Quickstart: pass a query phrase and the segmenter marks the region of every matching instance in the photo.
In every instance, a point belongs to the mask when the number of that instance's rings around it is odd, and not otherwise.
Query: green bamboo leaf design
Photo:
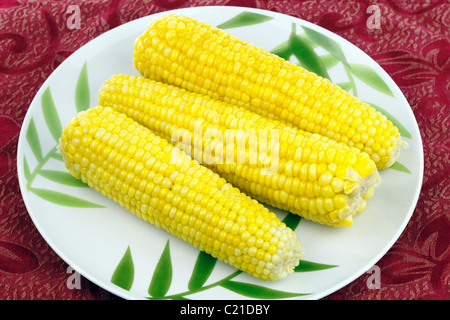
[[[23,161],[24,173],[25,179],[28,181],[31,177],[31,172],[27,161],[25,155]]]
[[[221,282],[221,286],[236,293],[249,297],[260,299],[278,299],[296,297],[300,296],[307,295],[307,293],[298,293],[288,292],[272,289],[257,285],[246,283],[234,281],[227,281],[222,283]]]
[[[366,65],[353,63],[349,65],[351,73],[363,82],[375,89],[389,96],[394,97],[393,93],[388,86],[380,76],[370,67]]]
[[[288,61],[292,55],[292,50],[289,41],[287,41],[279,45],[270,51],[271,53],[276,55]]]
[[[224,29],[234,28],[239,27],[252,25],[262,23],[270,20],[274,18],[273,17],[257,13],[249,12],[245,11],[241,13],[217,26],[217,28]]]
[[[50,156],[54,159],[60,161],[64,161],[64,160],[61,154],[59,153],[54,153]]]
[[[111,278],[111,282],[116,285],[126,290],[130,290],[134,281],[134,264],[133,259],[131,253],[130,247],[128,246],[126,251],[122,257],[113,274]]]
[[[308,37],[306,33],[301,33],[297,35],[297,36],[302,39],[305,44],[312,49],[319,47],[319,46]]]
[[[328,73],[322,61],[316,53],[302,38],[295,34],[295,24],[293,24],[293,30],[289,39],[290,44],[293,55],[299,60],[300,65],[308,70],[313,72],[322,77],[330,79]]]
[[[299,266],[295,267],[294,272],[305,272],[318,271],[333,268],[338,267],[338,265],[334,265],[324,264],[314,262],[303,260],[301,260]]]
[[[326,69],[328,70],[332,68],[340,62],[336,57],[330,54],[326,54],[321,56],[320,57],[320,58]]]
[[[200,251],[197,259],[190,279],[188,285],[189,290],[194,291],[202,287],[209,277],[215,266],[217,259],[203,251]]]
[[[276,55],[284,59],[289,61],[293,53],[292,54],[292,49],[291,44],[289,40],[287,40],[276,47],[270,51],[271,53]],[[297,35],[305,45],[306,46],[312,49],[316,48],[318,46],[313,42],[303,33],[299,35]],[[293,26],[293,30],[290,35],[295,35],[295,23]],[[319,57],[322,59],[323,56]],[[336,60],[334,57],[332,58]]]
[[[289,212],[286,216],[282,221],[282,222],[286,224],[286,226],[292,229],[293,230],[295,230],[300,222],[301,218],[300,216]]]
[[[390,168],[395,170],[410,174],[411,174],[411,172],[407,167],[400,163],[401,162],[396,161]]]
[[[172,265],[171,261],[170,252],[169,240],[167,240],[165,247],[161,256],[156,266],[148,291],[149,295],[156,299],[163,298],[166,294],[170,287],[172,279]]]
[[[87,63],[84,63],[84,64],[80,72],[77,82],[75,92],[75,103],[77,112],[83,111],[89,108],[90,104],[90,94],[88,78],[87,69]]]
[[[302,28],[310,39],[318,45],[327,51],[337,59],[346,65],[348,65],[348,62],[340,46],[337,42],[321,33],[307,27],[302,26]]]
[[[387,111],[381,107],[372,103],[366,102],[367,103],[375,109],[387,117],[389,121],[391,121],[399,130],[400,135],[407,138],[412,138],[412,136],[410,132],[391,114]]]
[[[58,205],[70,207],[83,208],[104,208],[104,206],[99,205],[89,201],[82,199],[69,195],[56,191],[46,189],[36,188],[33,187],[29,190],[39,197],[45,200]]]
[[[346,74],[348,78],[349,88],[351,88],[347,91],[352,91],[351,93],[356,97],[358,97],[358,90],[355,81],[354,77],[351,72],[349,67],[346,65],[344,65],[345,74]]]
[[[33,118],[31,118],[30,122],[27,129],[26,136],[27,141],[34,155],[38,161],[41,161],[43,157],[42,155],[42,151],[35,123]]]
[[[74,177],[69,173],[61,171],[53,170],[45,170],[43,169],[39,171],[40,175],[48,179],[57,183],[69,186],[78,187],[88,187],[88,185],[80,180]]]
[[[44,92],[41,97],[41,105],[44,118],[48,128],[52,136],[58,143],[60,136],[62,132],[62,128],[60,120],[51,94],[50,87],[48,87]]]
[[[294,36],[291,40],[292,46],[292,53],[299,61],[300,66],[324,78],[330,78],[326,69],[321,61],[315,51],[308,47],[306,45],[298,36]]]

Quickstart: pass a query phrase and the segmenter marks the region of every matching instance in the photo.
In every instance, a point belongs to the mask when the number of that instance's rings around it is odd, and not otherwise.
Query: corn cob
[[[92,188],[109,197],[139,217],[165,230],[204,251],[254,276],[267,280],[274,280],[286,277],[300,261],[302,249],[296,233],[289,228],[264,206],[241,192],[223,179],[147,129],[124,115],[109,108],[96,107],[80,113],[66,125],[61,136],[60,149],[66,165],[72,175],[88,184]]]
[[[379,169],[387,168],[397,160],[402,142],[397,128],[383,115],[370,106],[326,79],[253,45],[240,40],[220,29],[187,17],[172,14],[164,16],[150,24],[149,28],[135,41],[134,64],[138,71],[145,77],[174,85],[240,106],[244,106],[262,115],[280,120],[307,131],[320,134],[359,149],[369,154]]]
[[[323,224],[335,226],[350,226],[353,222],[353,215],[364,210],[366,206],[366,200],[373,196],[374,188],[379,181],[379,175],[376,166],[367,154],[327,138],[291,127],[279,121],[263,117],[243,107],[239,107],[170,85],[140,77],[121,75],[114,75],[104,83],[99,92],[99,104],[112,108],[127,115],[169,141],[177,139],[181,129],[187,131],[188,135],[182,135],[191,148],[188,153],[195,159],[217,173],[255,199],[278,208],[298,214],[306,218]],[[234,130],[240,130],[244,142],[247,146],[238,150],[240,145],[233,140],[227,139]],[[273,145],[260,132],[277,137]],[[197,130],[196,125],[201,121],[201,130]],[[264,144],[268,144],[267,148],[259,148]],[[245,133],[255,133],[252,137]]]

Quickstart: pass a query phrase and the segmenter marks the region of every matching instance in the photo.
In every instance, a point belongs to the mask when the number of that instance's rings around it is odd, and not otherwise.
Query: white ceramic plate
[[[341,288],[366,272],[389,250],[404,229],[415,207],[421,187],[423,168],[423,149],[418,127],[409,105],[399,89],[385,71],[363,52],[342,38],[313,24],[285,15],[267,11],[237,7],[197,7],[178,10],[176,12],[223,28],[241,39],[288,57],[294,62],[303,63],[325,73],[334,81],[380,109],[400,126],[402,134],[410,148],[402,150],[398,163],[394,167],[381,172],[382,182],[364,213],[355,217],[353,226],[346,228],[333,228],[302,220],[295,229],[305,249],[303,266],[285,279],[274,282],[265,282],[243,273],[226,264],[199,254],[197,249],[165,232],[137,218],[105,197],[71,179],[56,149],[61,128],[80,110],[96,104],[98,91],[103,82],[113,74],[119,73],[139,75],[132,64],[133,42],[160,13],[139,19],[109,31],[88,43],[64,61],[45,82],[32,102],[23,123],[18,146],[18,176],[23,197],[30,215],[40,233],[61,258],[88,279],[107,290],[125,299],[168,298],[211,299],[319,299]],[[304,53],[317,62],[298,61],[295,55],[297,49],[287,41],[291,34],[300,40]],[[211,274],[198,272],[196,262],[199,257],[199,264],[211,270]],[[287,213],[276,211],[283,219]]]

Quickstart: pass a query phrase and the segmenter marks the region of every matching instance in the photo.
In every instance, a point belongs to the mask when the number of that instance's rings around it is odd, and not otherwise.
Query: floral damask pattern
[[[448,133],[450,118],[450,40],[448,31],[450,26],[450,4],[444,0],[419,1],[393,0],[368,1],[320,0],[285,1],[273,0],[152,0],[139,1],[119,0],[86,1],[74,0],[69,3],[81,7],[81,24],[79,29],[69,29],[66,23],[70,14],[67,1],[25,1],[0,1],[0,156],[0,299],[113,299],[117,298],[83,278],[79,289],[70,289],[67,283],[71,273],[67,266],[50,248],[38,232],[29,217],[21,197],[17,177],[16,159],[19,131],[28,107],[37,91],[54,69],[72,53],[93,38],[119,25],[146,15],[176,8],[210,5],[222,5],[254,7],[284,13],[315,23],[336,33],[353,43],[377,61],[391,76],[403,92],[411,106],[420,128],[424,146],[425,160],[424,180],[418,203],[410,222],[396,243],[377,264],[381,273],[381,287],[372,289],[367,284],[370,274],[366,274],[324,299],[449,299],[450,257],[449,246],[450,178],[450,137]],[[380,29],[367,28],[367,7],[376,4],[380,11]]]

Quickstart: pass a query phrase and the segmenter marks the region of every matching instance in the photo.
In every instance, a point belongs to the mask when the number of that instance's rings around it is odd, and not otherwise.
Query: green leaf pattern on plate
[[[83,111],[89,108],[90,104],[90,94],[88,78],[87,69],[87,64],[86,62],[83,66],[77,81],[75,92],[75,103],[77,112]]]
[[[305,261],[303,260],[294,270],[294,272],[307,272],[323,270],[333,268],[338,267],[337,265],[333,265],[318,263],[309,261]]]
[[[120,287],[126,290],[130,290],[134,281],[134,271],[135,269],[130,247],[127,247],[127,249],[122,257],[115,270],[111,278],[111,282]]]
[[[38,137],[37,131],[34,119],[32,118],[30,121],[29,125],[26,132],[26,139],[37,161],[41,161],[43,159],[41,146],[40,141]]]
[[[377,90],[383,93],[392,97],[394,96],[387,84],[384,81],[370,66],[360,64],[352,63],[349,68],[352,74],[359,79],[368,85]]]
[[[188,285],[189,290],[194,291],[200,289],[205,283],[209,277],[215,266],[217,259],[206,253],[201,251],[198,256],[191,276]]]
[[[170,295],[166,295],[170,287],[172,279],[172,264],[170,254],[169,240],[167,242],[154,271],[148,291],[149,295],[148,299],[160,300],[165,299],[177,300],[182,299],[189,299],[187,296],[219,286],[238,294],[257,299],[279,299],[302,296],[310,294],[311,293],[303,293],[289,292],[268,288],[262,285],[256,285],[231,280],[241,274],[242,270],[237,270],[222,279],[210,284],[205,285],[215,266],[218,259],[200,250],[189,280],[187,291]],[[295,273],[318,271],[338,267],[337,265],[331,265],[302,260],[299,265],[294,270]],[[297,228],[301,220],[300,216],[288,212],[283,220],[286,225],[294,230]],[[123,269],[122,263],[123,258],[115,271],[116,274],[118,269]]]
[[[55,141],[55,143],[49,151],[44,155],[38,131],[36,127],[34,118],[31,118],[26,131],[26,138],[37,164],[33,169],[30,168],[28,160],[25,155],[23,159],[24,171],[24,176],[27,181],[26,186],[28,191],[43,199],[56,205],[79,208],[101,208],[104,206],[58,191],[31,186],[36,177],[40,176],[54,183],[72,187],[85,188],[87,185],[80,180],[76,179],[66,171],[51,170],[43,168],[51,158],[63,162],[62,157],[58,149],[58,145],[62,130],[62,125],[52,96],[50,87],[47,87],[41,97],[41,109],[47,129]],[[75,91],[77,112],[81,107],[86,109],[86,102],[89,98],[89,86],[87,80],[87,64],[85,63],[80,73]]]
[[[347,60],[339,44],[330,38],[314,30],[304,26],[302,28],[305,32],[308,37],[315,43],[327,51],[339,61],[348,66]]]
[[[301,218],[300,216],[289,212],[282,221],[282,222],[286,224],[286,226],[292,229],[292,230],[296,230],[296,229],[299,224],[301,220]]]
[[[170,295],[166,295],[170,287],[172,279],[172,264],[170,254],[169,240],[167,242],[154,271],[148,291],[149,295],[148,299],[158,300],[167,299],[176,300],[189,298],[187,296],[219,286],[239,294],[256,299],[278,299],[308,295],[309,293],[300,293],[275,290],[259,285],[250,284],[242,282],[232,281],[236,276],[240,275],[243,271],[238,270],[220,280],[208,285],[204,285],[212,272],[217,259],[202,251],[200,251],[188,284],[188,291]],[[134,268],[129,267],[134,265],[130,254],[127,253],[129,248],[116,268],[111,282],[123,288],[122,282],[117,283],[117,278],[119,277],[128,279],[132,278],[132,275],[128,276],[123,273],[130,272],[134,275]],[[324,270],[337,267],[337,265],[331,265],[302,260],[300,264],[294,270],[294,272],[310,272]],[[131,289],[132,283],[127,282],[127,290]],[[125,261],[128,267],[124,267]]]
[[[330,77],[325,66],[323,62],[314,50],[314,49],[309,46],[307,41],[303,38],[296,34],[296,27],[295,23],[292,23],[292,31],[288,41],[291,45],[292,55],[296,57],[299,62],[299,65],[313,72],[322,77],[330,79]]]
[[[227,21],[217,26],[218,28],[223,29],[227,29],[246,26],[257,24],[273,19],[273,17],[257,13],[243,11],[243,12],[239,14]]]
[[[58,142],[62,132],[62,128],[60,120],[50,90],[49,86],[44,92],[41,99],[42,110],[47,127],[55,140],[55,142]]]
[[[40,175],[47,179],[63,185],[71,186],[76,187],[88,187],[88,185],[83,182],[79,179],[77,179],[70,174],[71,173],[55,170],[51,170],[41,169],[40,171]]]
[[[56,191],[52,190],[32,187],[30,189],[31,192],[43,199],[58,205],[65,206],[80,208],[102,208],[103,206],[96,204],[86,200]]]
[[[334,56],[331,54],[326,54],[321,56],[320,57],[322,61],[322,62],[327,70],[331,69],[332,68],[337,65],[340,61]]]
[[[392,169],[397,170],[401,172],[402,172],[406,173],[411,174],[411,171],[404,165],[397,161],[391,166]]]
[[[170,251],[169,240],[167,240],[165,247],[156,266],[148,291],[149,295],[156,299],[160,299],[165,296],[170,287],[172,280],[172,264],[171,260]]]
[[[307,293],[295,293],[276,290],[262,286],[258,285],[241,282],[231,281],[226,281],[220,285],[224,288],[242,295],[245,296],[257,299],[278,299],[289,298],[307,295]]]

